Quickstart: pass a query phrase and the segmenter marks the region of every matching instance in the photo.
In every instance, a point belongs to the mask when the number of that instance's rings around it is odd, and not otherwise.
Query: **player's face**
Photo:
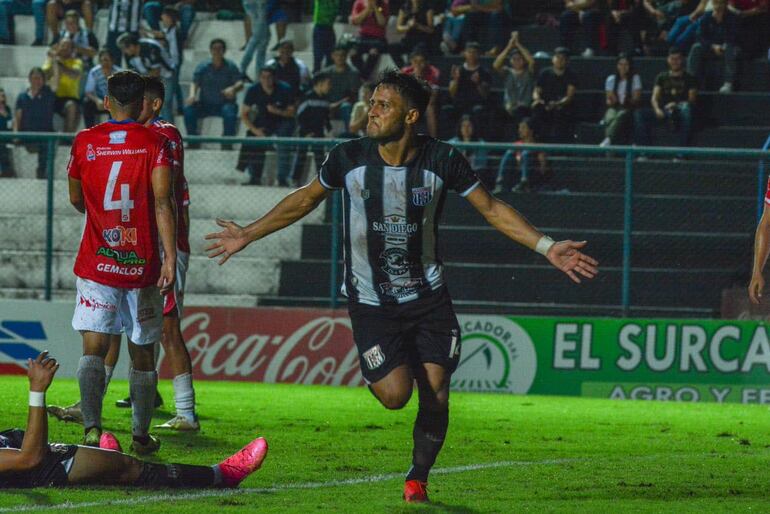
[[[370,109],[368,114],[369,118],[367,126],[367,136],[378,141],[392,141],[400,139],[404,133],[405,123],[405,118],[407,111],[404,100],[399,93],[392,88],[379,86],[375,89],[370,100]]]
[[[154,113],[153,108],[154,102],[152,98],[145,96],[143,102],[142,112],[136,120],[141,124],[145,124],[146,122],[154,117]]]

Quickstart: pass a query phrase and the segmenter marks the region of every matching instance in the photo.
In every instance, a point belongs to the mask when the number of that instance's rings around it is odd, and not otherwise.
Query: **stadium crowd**
[[[365,129],[369,84],[383,68],[396,66],[427,81],[434,92],[421,129],[435,137],[460,141],[575,142],[576,120],[575,98],[580,81],[569,60],[617,55],[617,71],[605,78],[606,108],[594,114],[606,130],[601,145],[630,144],[653,145],[653,128],[666,125],[665,135],[679,146],[690,146],[698,107],[698,92],[711,88],[727,95],[738,89],[736,74],[740,63],[766,54],[770,32],[768,0],[565,0],[559,9],[522,20],[517,0],[401,0],[313,0],[312,63],[295,56],[295,42],[286,36],[288,24],[299,20],[309,5],[279,1],[249,0],[211,3],[193,0],[0,0],[0,43],[15,44],[14,15],[32,14],[36,23],[33,46],[50,44],[46,60],[29,70],[29,89],[0,103],[0,130],[51,131],[55,114],[61,118],[63,132],[74,133],[80,125],[92,126],[106,114],[103,100],[108,75],[125,68],[160,77],[167,86],[163,118],[183,115],[187,135],[199,135],[201,118],[221,116],[224,136],[237,135],[241,123],[247,137],[355,137]],[[197,64],[187,92],[179,83],[184,50],[195,36],[196,12],[224,7],[243,11],[245,37],[241,62],[229,60],[224,39],[209,40],[210,58]],[[506,152],[494,170],[483,152],[474,153],[473,162],[485,180],[499,190],[528,189],[548,182],[547,158],[514,151]],[[320,160],[323,146],[278,147],[278,185],[293,185],[302,179],[308,151]],[[560,46],[549,52],[531,52],[516,28],[525,22],[558,28]],[[247,173],[246,185],[262,184],[266,147],[242,147],[237,168]],[[668,70],[659,74],[653,83],[644,84],[634,69],[634,57],[666,55]],[[98,41],[93,30],[96,9],[107,9],[107,41]],[[0,145],[1,177],[15,176],[7,147]],[[27,148],[38,153],[38,177],[45,178],[46,154],[33,144]],[[721,83],[714,87],[708,78],[716,66]],[[348,23],[346,33],[335,34],[335,23]],[[268,49],[273,24],[279,43]],[[443,74],[438,61],[455,59]],[[389,41],[389,20],[399,38]],[[540,66],[550,57],[551,66]],[[649,100],[641,92],[651,90]]]

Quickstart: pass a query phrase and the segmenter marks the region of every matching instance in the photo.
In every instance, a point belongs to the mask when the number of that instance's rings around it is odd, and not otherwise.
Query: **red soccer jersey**
[[[162,136],[138,123],[129,120],[125,122],[109,121],[79,132],[73,143],[68,168],[68,176],[80,181],[86,209],[86,221],[74,270],[76,276],[113,287],[128,288],[141,288],[156,284],[160,274],[159,240],[155,211],[155,200],[151,182],[152,170],[159,166],[171,166],[167,149],[168,141]]]
[[[168,139],[170,156],[173,166],[174,180],[174,193],[176,205],[177,217],[177,249],[190,254],[189,237],[189,228],[183,215],[184,208],[190,204],[189,190],[187,181],[184,175],[184,152],[181,134],[175,125],[163,119],[156,118],[150,126],[151,129],[163,135]]]

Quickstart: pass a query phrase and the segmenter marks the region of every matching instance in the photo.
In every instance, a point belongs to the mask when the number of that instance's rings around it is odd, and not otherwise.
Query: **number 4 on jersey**
[[[130,222],[130,211],[134,206],[134,202],[130,197],[130,189],[129,184],[121,184],[120,189],[120,199],[113,200],[116,185],[122,164],[122,161],[115,161],[112,165],[103,201],[103,207],[105,211],[121,210],[121,222]]]

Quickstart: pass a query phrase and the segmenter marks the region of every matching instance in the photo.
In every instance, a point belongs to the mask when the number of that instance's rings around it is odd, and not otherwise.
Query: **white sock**
[[[109,385],[114,369],[114,367],[105,365],[104,367],[105,371],[105,380],[104,391],[104,395],[105,397],[109,386]]]
[[[78,368],[76,373],[79,383],[81,399],[81,411],[83,415],[84,427],[87,429],[93,427],[101,427],[102,402],[103,396],[105,376],[105,369],[103,357],[89,355],[85,355],[80,358]]]
[[[173,380],[173,385],[176,410],[176,415],[184,417],[190,421],[194,421],[195,417],[195,395],[192,383],[192,373],[185,373],[176,376]]]
[[[130,395],[132,402],[132,434],[135,436],[145,436],[148,434],[152,416],[154,411],[154,406],[157,383],[157,371],[139,371],[132,369],[129,377]]]

